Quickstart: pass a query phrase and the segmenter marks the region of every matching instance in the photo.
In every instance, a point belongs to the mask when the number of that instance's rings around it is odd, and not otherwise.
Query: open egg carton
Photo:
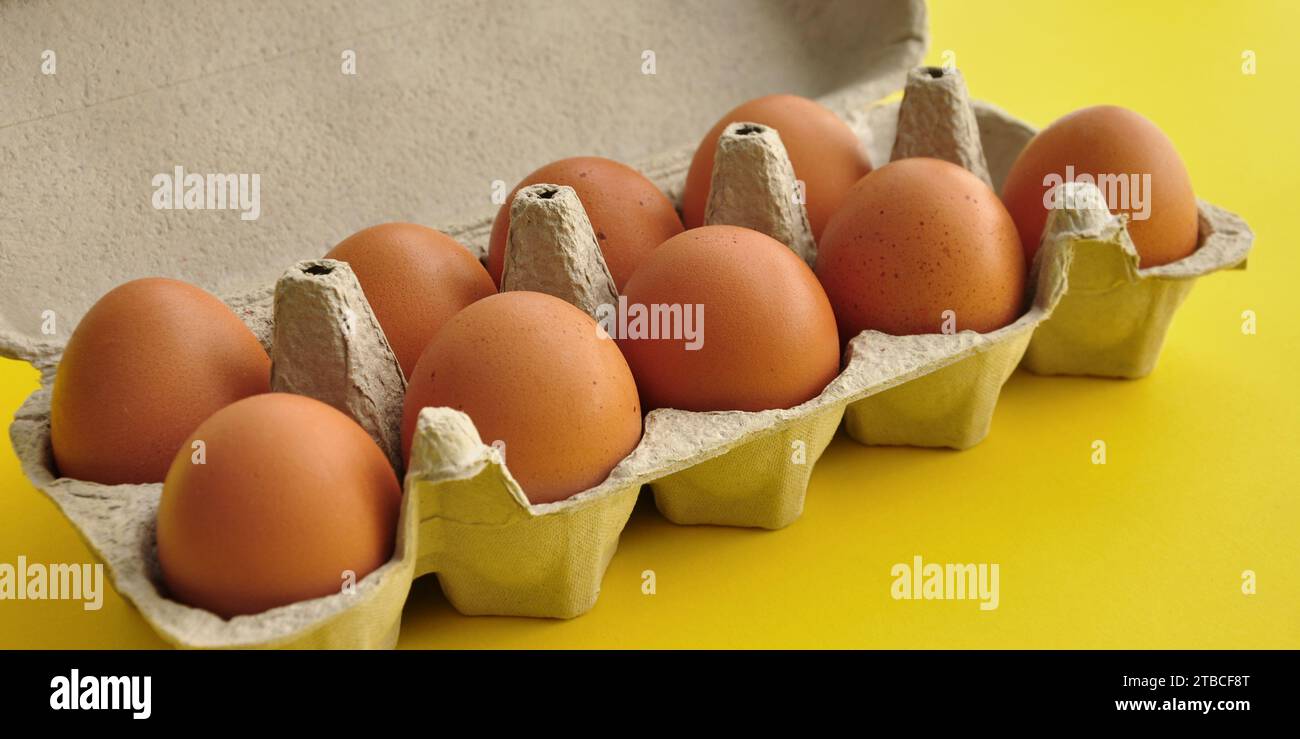
[[[1063,207],[1052,212],[1030,275],[1025,312],[1014,323],[992,332],[894,336],[868,330],[848,343],[843,371],[818,396],[796,407],[762,412],[654,410],[646,416],[641,443],[600,485],[556,503],[530,505],[494,447],[483,442],[467,415],[447,408],[427,408],[420,414],[408,469],[394,557],[351,591],[227,620],[169,599],[161,587],[153,531],[162,484],[109,486],[58,477],[49,446],[50,385],[63,343],[0,331],[0,352],[29,361],[43,371],[42,386],[19,410],[10,432],[27,477],[55,501],[109,568],[113,581],[165,640],[182,647],[391,647],[396,641],[402,608],[414,577],[435,572],[447,598],[461,613],[566,618],[581,615],[595,604],[602,577],[643,486],[649,485],[661,514],[676,523],[781,528],[799,518],[812,468],[840,426],[859,443],[968,448],[986,436],[1001,387],[1019,364],[1037,373],[1140,377],[1152,371],[1171,317],[1198,276],[1243,265],[1253,236],[1238,216],[1201,202],[1199,244],[1191,257],[1143,271],[1122,219],[1109,213],[1099,191],[1083,184],[1059,189]],[[1034,130],[989,104],[969,100],[958,71],[914,68],[924,52],[924,7],[919,3],[794,3],[795,20],[836,35],[847,22],[871,25],[864,38],[905,39],[875,58],[869,74],[820,98],[858,133],[876,166],[899,156],[934,156],[962,165],[997,189]],[[295,263],[276,280],[226,298],[268,349],[273,361],[272,389],[314,396],[352,415],[401,469],[399,425],[406,381],[356,280],[345,263],[316,259]],[[571,188],[537,184],[514,199],[504,288],[547,291],[588,311],[616,296],[588,220]],[[803,207],[793,197],[794,175],[777,130],[748,123],[728,127],[719,146],[706,220],[758,229],[787,244],[810,263],[816,255]],[[677,201],[698,132],[686,132],[682,147],[635,164]],[[445,230],[482,255],[491,215]],[[902,103],[875,103],[906,82]]]

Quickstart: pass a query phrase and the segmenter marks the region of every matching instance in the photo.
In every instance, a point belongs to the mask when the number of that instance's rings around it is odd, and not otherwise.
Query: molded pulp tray
[[[482,443],[467,416],[448,409],[426,409],[421,415],[404,497],[395,557],[349,592],[227,620],[167,599],[160,591],[153,530],[161,484],[108,486],[56,477],[49,447],[49,386],[64,342],[0,329],[0,353],[25,359],[43,371],[43,385],[19,410],[10,432],[27,477],[57,503],[108,567],[114,583],[166,640],[183,647],[389,647],[396,642],[402,607],[414,577],[435,571],[449,600],[461,613],[571,617],[589,610],[643,483],[651,485],[659,511],[674,522],[781,528],[799,517],[811,469],[843,420],[848,434],[864,443],[968,448],[985,437],[1001,386],[1022,360],[1032,372],[1138,377],[1152,370],[1170,319],[1197,276],[1244,264],[1252,236],[1240,218],[1202,202],[1200,243],[1194,255],[1173,264],[1141,271],[1122,220],[1087,204],[1088,192],[1080,192],[1079,207],[1054,212],[1031,277],[1032,304],[1018,321],[991,333],[895,337],[868,331],[851,341],[846,369],[817,397],[796,408],[755,413],[657,410],[646,418],[644,439],[601,485],[559,503],[530,506],[504,467],[497,449]],[[876,58],[868,76],[821,98],[858,131],[877,166],[888,160],[899,105],[868,105],[901,82],[901,75],[922,55],[923,12],[917,3],[874,6],[858,15],[853,3],[795,3],[797,13],[816,7],[809,25],[886,19],[886,25],[914,32]],[[976,102],[974,108],[995,189],[1034,131],[991,106]],[[229,302],[266,345],[271,337],[272,286],[265,280],[256,290],[227,292]],[[636,163],[676,200],[693,149],[695,132],[686,147]],[[489,215],[447,232],[482,253]],[[273,275],[291,262],[281,259],[266,269]]]

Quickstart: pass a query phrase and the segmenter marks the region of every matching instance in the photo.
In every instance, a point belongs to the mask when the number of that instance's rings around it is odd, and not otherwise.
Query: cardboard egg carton
[[[1181,262],[1141,271],[1123,220],[1100,207],[1100,193],[1086,186],[1068,186],[1057,193],[1065,207],[1052,213],[1030,276],[1028,309],[1016,322],[995,331],[896,337],[867,330],[848,344],[844,371],[816,397],[794,408],[759,412],[655,410],[646,416],[642,442],[600,485],[562,501],[531,506],[495,447],[483,442],[468,416],[447,408],[426,408],[419,414],[393,558],[350,591],[227,620],[168,599],[160,582],[153,528],[162,484],[109,486],[57,477],[49,444],[49,387],[62,342],[0,337],[0,348],[42,369],[43,385],[21,408],[10,430],[26,475],[57,503],[109,569],[114,585],[167,641],[182,647],[392,647],[412,579],[435,572],[448,600],[462,613],[570,618],[589,610],[641,489],[649,484],[660,512],[674,522],[781,528],[800,516],[811,470],[843,420],[847,433],[862,443],[967,448],[985,437],[1000,388],[1018,364],[1046,373],[1136,376],[1151,370],[1171,315],[1197,276],[1244,264],[1252,236],[1239,217],[1203,202],[1198,249]],[[274,388],[315,396],[355,417],[401,469],[396,433],[405,381],[350,269],[342,262],[311,260],[291,265],[278,282],[226,297],[272,355]],[[917,69],[903,104],[865,105],[866,82],[822,99],[852,125],[878,166],[892,156],[936,155],[963,165],[997,187],[1034,131],[991,105],[967,101],[959,74]],[[616,294],[585,214],[568,188],[542,185],[524,189],[513,205],[505,287],[549,291],[590,312]],[[710,222],[746,225],[774,236],[812,263],[815,251],[802,207],[789,197],[795,182],[777,130],[748,124],[730,126],[720,147],[707,214]],[[694,146],[643,161],[640,168],[677,200]],[[482,254],[491,216],[446,231]]]

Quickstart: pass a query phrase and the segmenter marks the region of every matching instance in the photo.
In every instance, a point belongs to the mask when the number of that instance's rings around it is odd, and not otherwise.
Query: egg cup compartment
[[[806,491],[814,465],[829,444],[839,426],[841,407],[834,405],[798,417],[736,447],[721,455],[661,478],[651,483],[656,507],[665,518],[677,524],[701,524],[778,529],[793,523],[802,513]]]
[[[844,421],[846,434],[863,445],[898,445],[968,449],[986,438],[1001,388],[1019,363],[1028,344],[1033,326],[1025,326],[1005,340],[990,340],[978,334],[973,334],[972,355],[916,379],[849,405],[846,409]]]
[[[894,445],[966,449],[982,441],[988,433],[1001,388],[1019,364],[1036,325],[1055,307],[1061,284],[1046,273],[1038,286],[1032,276],[1026,281],[1030,294],[1036,296],[1031,309],[1012,324],[986,334],[965,331],[952,334],[934,334],[914,339],[942,345],[964,356],[927,374],[848,405],[845,414],[845,431],[853,440],[866,445]],[[993,171],[1004,177],[1011,161],[1004,161],[1008,152],[1013,156],[1019,151],[1005,142],[1025,135],[1023,128],[970,101],[964,79],[958,70],[921,66],[910,71],[901,103],[873,108],[871,115],[891,137],[889,161],[924,155],[957,164],[995,188]],[[867,330],[875,342],[906,344],[898,338]]]
[[[407,496],[418,501],[420,554],[417,575],[436,572],[445,596],[458,611],[469,615],[499,615],[570,618],[584,613],[594,605],[603,575],[639,494],[641,482],[613,476],[598,488],[555,503],[531,505],[504,465],[498,448],[483,444],[469,417],[448,408],[425,408],[419,417],[405,489]]]
[[[1054,311],[1066,289],[1065,276],[1074,242],[1064,238],[1043,246],[1041,268],[1030,275],[1033,299],[1029,310],[1010,325],[985,334],[969,331],[946,334],[895,336],[868,330],[852,340],[851,350],[869,356],[868,362],[901,368],[881,378],[847,405],[844,414],[845,431],[852,439],[866,445],[889,445],[967,449],[986,437],[1002,386],[1018,366],[1034,331]],[[1052,234],[1067,222],[1058,218],[1047,226]],[[915,369],[902,370],[909,364]]]
[[[1223,269],[1244,269],[1253,234],[1239,216],[1200,200],[1198,246],[1192,254],[1176,262],[1140,270],[1138,255],[1121,218],[1102,219],[1077,241],[1067,277],[1069,289],[1050,318],[1034,332],[1024,359],[1025,369],[1041,375],[1086,375],[1123,378],[1143,378],[1154,369],[1176,309],[1183,303],[1198,277]]]
[[[394,557],[346,591],[228,620],[170,599],[161,580],[155,543],[157,511],[163,484],[105,485],[55,476],[49,431],[50,390],[44,387],[29,397],[16,415],[9,431],[26,476],[57,505],[95,556],[105,564],[109,578],[120,595],[135,605],[145,620],[169,644],[182,648],[392,648],[396,643],[402,612],[414,571],[417,515],[411,495],[405,496],[400,513]]]
[[[983,335],[968,331],[897,338],[875,331],[863,332],[881,361],[890,362],[889,353],[917,351],[949,357],[928,374],[908,380],[848,405],[844,417],[847,434],[862,444],[968,448],[986,437],[1000,389],[1020,362],[1035,325],[1052,309],[1056,296],[1053,291],[1013,324]],[[745,226],[769,234],[814,264],[817,246],[800,242],[809,233],[803,205],[791,206],[797,182],[778,131],[758,124],[741,122],[728,125],[718,142],[706,222]],[[911,157],[930,157],[958,164],[992,187],[981,129],[959,70],[919,66],[908,73],[904,97],[891,111],[889,161]],[[1015,126],[992,127],[991,144],[1004,153],[1012,148],[999,145],[1004,135],[1020,133]],[[876,141],[868,129],[866,140]]]

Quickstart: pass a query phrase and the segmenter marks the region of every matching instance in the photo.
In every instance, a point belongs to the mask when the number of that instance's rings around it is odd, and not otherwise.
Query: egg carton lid
[[[178,277],[228,297],[272,284],[290,263],[318,257],[351,232],[382,221],[406,220],[446,229],[480,251],[486,234],[449,225],[486,222],[498,206],[490,200],[497,180],[504,189],[544,162],[583,153],[604,156],[654,170],[655,155],[691,149],[727,106],[762,94],[788,92],[816,98],[846,116],[901,88],[907,73],[925,55],[926,10],[922,0],[809,0],[764,4],[694,0],[610,4],[601,0],[468,6],[447,0],[330,5],[301,2],[244,5],[220,0],[181,8],[89,6],[58,14],[48,6],[0,5],[5,103],[0,109],[0,149],[5,150],[6,216],[0,223],[0,354],[48,365],[94,300],[121,282],[144,276]],[[175,176],[177,166],[187,174],[244,174],[258,177],[259,217],[244,221],[240,210],[155,209],[156,176]],[[46,58],[54,61],[54,75],[38,71]],[[647,171],[663,187],[672,178]]]

